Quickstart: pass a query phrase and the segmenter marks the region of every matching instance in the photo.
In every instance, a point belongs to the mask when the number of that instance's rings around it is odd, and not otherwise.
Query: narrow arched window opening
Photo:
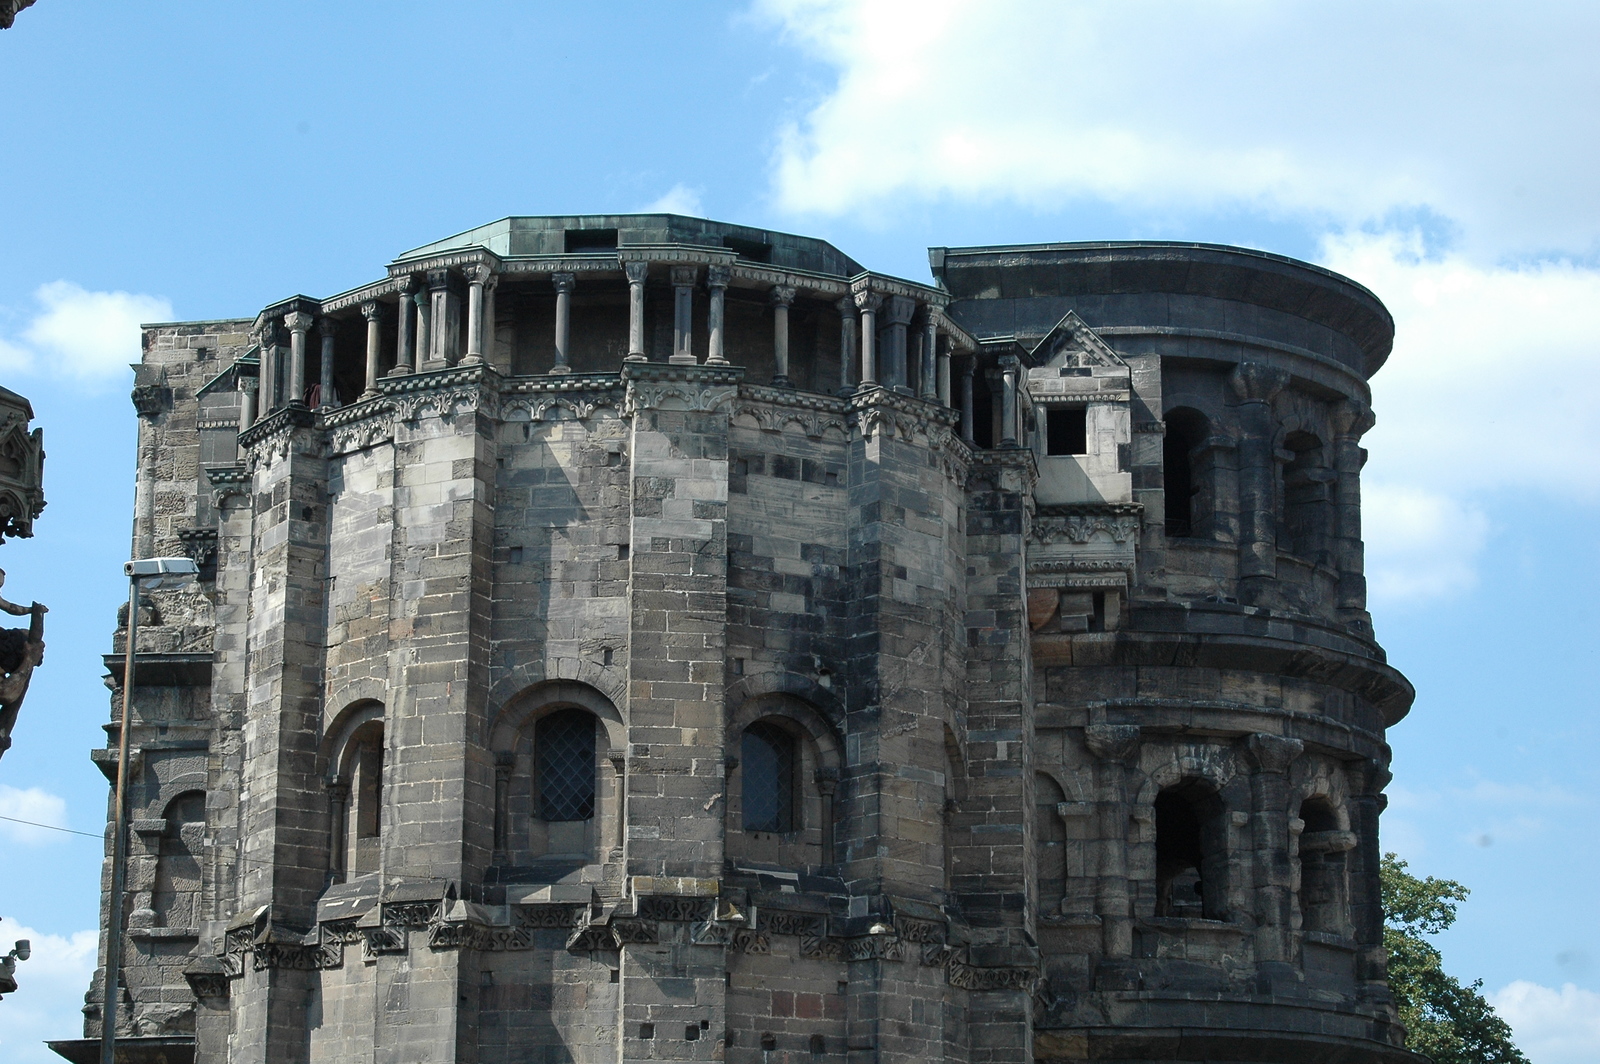
[[[1036,869],[1040,915],[1057,916],[1062,912],[1066,889],[1067,873],[1065,825],[1060,814],[1060,808],[1065,799],[1063,791],[1053,778],[1043,773],[1037,773],[1035,788],[1036,813],[1035,822]]]
[[[382,721],[370,721],[355,731],[351,738],[349,760],[351,811],[349,867],[354,875],[377,871],[380,864],[383,822],[384,731]]]
[[[745,728],[741,748],[743,827],[747,831],[787,833],[797,829],[795,784],[797,745],[793,736],[774,724],[759,720]]]
[[[539,817],[548,822],[586,821],[593,818],[596,804],[595,721],[591,714],[579,709],[563,709],[541,718],[536,725],[535,736],[538,770]]]
[[[1341,936],[1348,933],[1348,883],[1346,855],[1354,840],[1350,833],[1341,830],[1337,812],[1325,798],[1309,798],[1300,806],[1299,817],[1303,824],[1299,841],[1300,875],[1299,899],[1303,930]]]
[[[1283,548],[1293,554],[1314,562],[1326,561],[1325,540],[1331,518],[1331,486],[1335,475],[1326,467],[1323,444],[1310,433],[1296,432],[1285,438],[1284,448],[1294,456],[1283,465]]]
[[[1195,535],[1203,514],[1197,512],[1197,497],[1200,486],[1194,459],[1195,450],[1209,436],[1208,423],[1204,415],[1192,409],[1181,408],[1168,412],[1165,419],[1166,431],[1163,441],[1163,482],[1165,505],[1165,530],[1169,537],[1189,537]]]
[[[1162,791],[1155,801],[1156,853],[1156,917],[1226,919],[1227,869],[1225,825],[1220,798],[1201,784],[1191,782]]]

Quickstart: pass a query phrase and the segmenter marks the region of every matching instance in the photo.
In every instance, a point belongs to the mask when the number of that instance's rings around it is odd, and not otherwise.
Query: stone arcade
[[[1359,488],[1371,377],[1389,354],[1393,322],[1374,295],[1339,275],[1277,256],[1218,246],[1132,243],[932,249],[933,287],[872,273],[821,241],[669,215],[507,219],[402,255],[378,281],[327,299],[295,296],[242,320],[147,325],[134,398],[140,419],[134,555],[191,554],[203,569],[197,587],[153,593],[139,641],[121,1049],[126,1059],[266,1064],[712,1060],[747,1062],[1408,1061],[1385,982],[1377,874],[1389,727],[1414,695],[1373,640],[1362,573]],[[100,1001],[90,991],[85,1033],[99,1034]]]

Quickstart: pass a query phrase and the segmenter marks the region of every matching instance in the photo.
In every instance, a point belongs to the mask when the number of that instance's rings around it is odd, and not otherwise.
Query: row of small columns
[[[840,318],[840,391],[879,388],[878,314],[888,319],[883,364],[888,386],[910,395],[908,346],[919,303],[910,297],[859,291],[835,301]],[[447,270],[428,271],[426,286],[409,276],[400,283],[395,364],[388,377],[412,375],[419,351],[428,353],[421,370],[449,366],[451,278]],[[288,398],[275,395],[277,346],[272,324],[264,330],[262,342],[261,409],[303,404],[306,343],[314,318],[304,311],[293,311],[281,319],[291,335]],[[932,307],[924,307],[915,335],[920,399],[952,406],[951,340]],[[498,278],[486,264],[473,264],[464,271],[467,287],[467,342],[463,365],[484,362],[484,320],[492,321]],[[669,363],[687,365],[697,361],[692,351],[692,306],[699,268],[673,265],[670,275],[674,293],[674,336]],[[725,299],[732,269],[715,265],[707,269],[706,284],[709,294],[707,365],[729,365],[725,352]],[[629,344],[625,362],[645,362],[645,287],[650,263],[633,261],[622,264],[629,287]],[[775,386],[790,387],[789,312],[798,292],[794,286],[779,284],[768,290],[773,311]],[[554,362],[549,373],[570,373],[571,298],[577,277],[568,271],[551,275],[556,295]],[[363,400],[376,396],[381,343],[381,305],[374,299],[359,307],[367,325]],[[1013,357],[998,360],[1002,391],[1001,446],[1017,444],[1017,392],[1020,363]],[[335,407],[333,375],[335,322],[326,315],[317,322],[322,348],[319,408]],[[973,443],[975,357],[969,355],[961,368],[959,404],[962,438]],[[247,427],[254,419],[253,398],[247,391],[240,426]],[[860,381],[851,381],[859,344]]]

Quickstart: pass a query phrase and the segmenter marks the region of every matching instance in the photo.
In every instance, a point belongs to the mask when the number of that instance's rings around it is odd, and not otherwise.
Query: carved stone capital
[[[699,268],[692,266],[675,265],[670,268],[671,284],[676,288],[691,287],[696,283]]]
[[[834,304],[842,319],[854,319],[856,312],[856,305],[853,297],[848,296],[837,299]]]
[[[867,291],[858,291],[853,294],[854,303],[857,309],[863,312],[876,312],[883,303],[884,299],[880,294]]]
[[[369,301],[361,304],[360,311],[365,320],[369,322],[375,321],[379,319],[381,314],[381,304],[376,301]]]
[[[398,279],[397,290],[402,299],[414,292],[418,286],[418,281],[415,275],[407,275]]]
[[[769,295],[770,301],[774,306],[782,306],[787,307],[792,304],[796,296],[796,290],[793,286],[783,285],[777,285],[770,289]]]
[[[724,265],[711,265],[707,271],[707,287],[714,289],[727,287],[731,280],[731,267]]]
[[[312,327],[313,319],[310,314],[300,311],[293,311],[283,317],[284,325],[293,333],[304,334]]]
[[[338,326],[338,321],[330,316],[321,316],[317,322],[317,328],[321,337],[326,338],[331,338],[336,334]]]
[[[1283,773],[1303,751],[1304,743],[1298,739],[1264,733],[1254,733],[1245,740],[1245,749],[1249,760],[1259,771],[1269,773]]]
[[[1085,742],[1090,751],[1103,760],[1119,762],[1126,760],[1137,750],[1140,740],[1140,728],[1133,725],[1087,725],[1085,729]]]
[[[622,264],[627,281],[631,285],[641,285],[647,280],[649,269],[649,263],[641,261],[630,261]]]
[[[558,272],[551,275],[552,286],[558,294],[569,294],[575,290],[576,284],[576,275],[570,272]]]
[[[469,283],[473,283],[481,285],[487,283],[494,274],[490,266],[484,263],[475,263],[463,267],[463,273]]]
[[[1230,378],[1231,385],[1236,395],[1242,400],[1248,402],[1270,402],[1288,385],[1289,377],[1285,371],[1264,363],[1246,361],[1238,364]]]
[[[1330,418],[1336,437],[1358,440],[1375,425],[1375,417],[1369,405],[1358,400],[1348,399],[1333,405]]]
[[[888,297],[884,302],[884,312],[889,324],[896,325],[906,325],[911,322],[915,314],[917,307],[917,302],[909,297],[896,295]]]

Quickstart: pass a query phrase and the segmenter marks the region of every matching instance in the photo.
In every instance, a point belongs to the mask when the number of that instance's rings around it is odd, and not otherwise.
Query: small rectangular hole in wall
[[[617,554],[618,560],[628,560],[630,555],[630,548],[629,544],[624,543],[617,546]]]
[[[619,983],[620,981],[620,969],[611,969],[609,975],[609,981],[614,984]]]
[[[613,648],[607,647],[602,650],[602,665],[608,667],[613,664],[614,656],[614,652]]]
[[[1080,455],[1087,453],[1087,412],[1085,408],[1049,408],[1046,412],[1046,453],[1051,456]]]
[[[1096,632],[1105,632],[1106,606],[1106,592],[1098,591],[1092,593],[1092,615],[1089,621],[1089,630]]]
[[[763,1032],[760,1037],[760,1048],[764,1051],[772,1051],[776,1050],[776,1039],[775,1034],[768,1032]]]
[[[731,669],[732,675],[740,676],[744,675],[745,660],[741,658],[734,658],[732,662]]]
[[[519,565],[523,563],[524,557],[524,548],[521,546],[512,546],[509,552],[509,563],[515,565]]]
[[[564,249],[566,253],[596,252],[616,249],[618,245],[618,231],[612,227],[608,229],[573,229],[564,231]]]
[[[642,1023],[639,1028],[639,1038],[645,1040],[649,1040],[654,1038],[655,1029],[653,1023]]]
[[[700,1023],[700,1027],[702,1031],[709,1030],[710,1025],[709,1020],[701,1020]]]
[[[734,237],[726,236],[721,240],[724,247],[735,252],[740,258],[759,263],[771,263],[772,247],[762,242]]]
[[[700,1026],[691,1024],[692,1025],[686,1025],[684,1037],[686,1041],[694,1041],[699,1039],[701,1031]]]

